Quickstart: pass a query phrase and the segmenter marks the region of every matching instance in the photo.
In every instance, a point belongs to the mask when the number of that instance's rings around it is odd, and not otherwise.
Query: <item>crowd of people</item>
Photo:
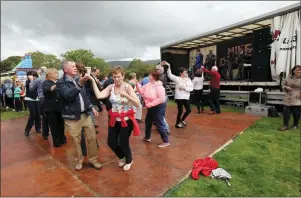
[[[191,112],[190,95],[193,90],[196,96],[197,113],[204,113],[204,107],[202,99],[203,91],[204,73],[210,76],[210,89],[209,102],[212,115],[221,113],[219,101],[220,89],[220,75],[215,65],[209,70],[202,66],[196,70],[193,79],[189,78],[186,68],[179,68],[179,76],[172,74],[170,63],[164,61],[160,62],[148,75],[144,75],[143,79],[139,81],[135,73],[129,73],[129,82],[125,82],[125,70],[120,66],[115,66],[109,78],[104,81],[99,79],[100,70],[94,67],[89,74],[84,65],[70,61],[62,61],[62,68],[63,74],[60,78],[57,69],[41,67],[38,73],[34,71],[28,71],[25,86],[18,78],[13,82],[8,80],[3,83],[1,91],[3,105],[16,111],[22,111],[23,106],[29,109],[30,114],[24,130],[25,136],[29,136],[33,125],[37,133],[41,133],[43,138],[47,141],[50,131],[54,147],[60,147],[68,143],[64,131],[70,132],[76,162],[75,170],[82,170],[85,155],[90,163],[96,169],[103,167],[98,160],[98,144],[96,136],[98,126],[95,119],[103,110],[102,103],[108,114],[108,131],[107,144],[119,159],[118,166],[122,167],[124,171],[130,170],[133,162],[130,140],[131,135],[137,136],[141,134],[139,125],[142,121],[142,110],[146,110],[145,129],[142,139],[145,143],[151,142],[152,126],[155,126],[161,137],[162,142],[158,144],[158,148],[168,147],[171,143],[170,138],[170,127],[166,119],[166,111],[168,99],[166,88],[168,78],[175,83],[175,100],[178,110],[175,122],[175,128],[184,128],[189,124],[185,121]],[[294,118],[294,127],[298,127],[298,120],[300,120],[300,100],[288,103],[290,95],[285,97],[284,125],[282,130],[286,130],[288,126],[289,115],[292,111]],[[285,89],[289,93],[293,93],[294,89],[300,81],[301,71],[300,65],[293,68],[293,76],[287,79]]]
[[[116,66],[109,77],[103,81],[99,79],[100,70],[96,68],[92,69],[91,73],[88,73],[84,65],[70,61],[62,61],[62,68],[63,74],[60,78],[57,69],[42,67],[37,71],[27,71],[27,79],[24,84],[18,79],[13,82],[7,79],[2,86],[1,92],[4,106],[7,110],[22,111],[23,106],[29,109],[29,116],[24,130],[25,136],[29,136],[33,126],[37,133],[41,133],[43,139],[47,141],[50,131],[54,147],[60,147],[67,143],[65,130],[71,134],[76,163],[74,168],[81,171],[85,155],[95,169],[100,169],[102,165],[97,160],[99,146],[96,136],[98,126],[94,117],[103,111],[102,104],[104,104],[108,113],[108,135],[107,144],[120,160],[118,164],[125,171],[129,170],[133,162],[130,141],[131,135],[138,136],[140,132],[139,124],[142,120],[142,110],[146,109],[145,130],[142,140],[147,143],[151,142],[152,126],[155,126],[161,137],[162,143],[158,143],[158,148],[168,147],[170,143],[170,128],[166,118],[166,110],[168,99],[166,90],[167,78],[176,83],[175,94],[175,99],[178,109],[177,118],[175,122],[175,128],[183,128],[187,126],[186,119],[191,112],[190,101],[190,94],[194,89],[198,94],[198,113],[200,113],[200,104],[204,113],[202,95],[204,76],[203,72],[207,72],[211,77],[212,84],[218,83],[218,72],[206,70],[202,68],[197,70],[197,74],[193,80],[189,79],[186,68],[179,68],[180,76],[172,74],[169,62],[163,61],[156,66],[152,72],[144,75],[143,79],[139,81],[135,73],[129,73],[129,81],[125,83],[125,70],[120,66]],[[213,100],[212,112],[220,113],[219,106],[215,108]],[[186,111],[183,113],[183,106]]]

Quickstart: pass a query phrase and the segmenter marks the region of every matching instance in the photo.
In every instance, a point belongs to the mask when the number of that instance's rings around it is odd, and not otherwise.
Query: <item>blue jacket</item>
[[[195,64],[196,68],[200,69],[203,64],[203,56],[200,52],[199,54],[196,58],[196,63]]]
[[[82,99],[83,97],[85,112],[87,115],[93,106],[87,95],[87,93],[85,89],[85,86],[81,87],[80,89],[75,86],[72,80],[68,78],[64,75],[63,77],[56,82],[56,91],[60,100],[61,100],[61,109],[62,117],[67,120],[80,120],[81,118],[81,109],[79,93],[81,93]],[[79,79],[77,77],[74,81],[78,84]]]

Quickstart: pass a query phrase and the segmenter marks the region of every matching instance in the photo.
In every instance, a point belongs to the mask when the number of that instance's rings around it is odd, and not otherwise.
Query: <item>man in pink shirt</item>
[[[145,104],[148,110],[145,120],[145,137],[142,139],[147,142],[150,142],[151,134],[151,130],[153,122],[154,122],[157,127],[161,137],[163,143],[158,145],[159,149],[160,148],[166,147],[170,145],[164,120],[164,111],[161,110],[164,108],[160,108],[160,105],[164,105],[164,103],[166,100],[165,88],[163,87],[162,82],[159,81],[159,73],[158,71],[154,71],[150,73],[149,78],[150,82],[143,86],[143,87],[137,82],[136,84],[137,90],[142,96],[144,98]]]

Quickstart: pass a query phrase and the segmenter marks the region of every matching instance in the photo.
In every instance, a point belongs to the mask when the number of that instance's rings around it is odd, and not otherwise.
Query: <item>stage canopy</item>
[[[300,9],[300,3],[297,3],[278,10],[261,15],[238,23],[205,33],[186,39],[176,42],[161,46],[161,49],[173,48],[174,49],[184,49],[189,50],[197,48],[201,48],[206,46],[215,45],[223,41],[228,40],[239,37],[242,37],[253,32],[254,30],[258,30],[263,28],[270,27],[273,17],[281,15],[295,11]]]

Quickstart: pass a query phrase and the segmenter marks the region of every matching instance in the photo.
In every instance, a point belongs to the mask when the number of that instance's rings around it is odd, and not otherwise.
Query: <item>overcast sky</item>
[[[39,50],[45,53],[50,53],[58,56],[68,50],[81,48],[90,49],[94,52],[96,56],[109,60],[117,60],[131,58],[140,58],[144,60],[157,59],[160,57],[160,46],[172,42],[232,24],[283,7],[296,3],[296,1],[268,1],[262,2],[258,1],[208,2],[204,1],[180,2],[171,2],[173,1],[159,2],[152,1],[146,2],[87,2],[83,1],[71,2],[50,1],[38,2],[5,2],[1,1],[1,60],[13,55],[23,56],[26,52]]]

